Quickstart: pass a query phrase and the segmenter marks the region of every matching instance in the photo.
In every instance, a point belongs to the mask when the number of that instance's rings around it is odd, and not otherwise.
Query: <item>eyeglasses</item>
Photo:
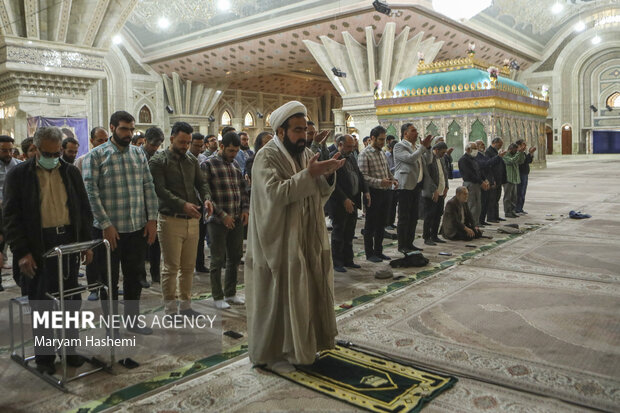
[[[40,151],[42,157],[51,158],[59,158],[62,154],[62,152],[61,151],[53,153]]]

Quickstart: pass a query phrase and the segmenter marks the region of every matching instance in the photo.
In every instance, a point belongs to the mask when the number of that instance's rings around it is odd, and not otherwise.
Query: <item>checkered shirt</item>
[[[235,218],[239,218],[242,212],[249,212],[249,196],[246,188],[246,184],[245,180],[242,176],[239,166],[236,161],[229,163],[225,161],[219,154],[214,154],[205,161],[201,163],[201,168],[205,173],[210,187],[212,202],[214,206],[214,214],[208,218],[207,222],[215,222],[222,223],[223,218],[229,215]]]
[[[381,181],[384,179],[393,179],[393,175],[389,170],[388,162],[384,151],[376,149],[369,144],[358,156],[358,166],[365,180],[371,188],[386,189],[381,186]]]
[[[148,220],[157,220],[158,201],[155,191],[153,181],[145,154],[140,148],[131,145],[121,150],[110,140],[89,152],[83,162],[83,178],[94,217],[94,226],[102,230],[113,224],[119,233],[131,233],[143,228]]]

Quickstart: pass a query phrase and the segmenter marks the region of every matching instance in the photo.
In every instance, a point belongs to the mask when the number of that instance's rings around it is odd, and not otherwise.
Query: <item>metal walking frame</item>
[[[46,293],[47,297],[52,299],[64,316],[66,297],[80,294],[84,292],[104,289],[108,289],[108,300],[109,316],[114,315],[113,298],[111,292],[112,281],[111,262],[111,250],[108,240],[98,240],[61,245],[46,252],[43,256],[45,258],[58,257],[58,282],[59,292],[54,294]],[[59,380],[55,375],[43,374],[28,363],[35,359],[34,355],[26,356],[24,326],[24,315],[30,312],[30,308],[27,296],[10,299],[9,313],[10,321],[10,338],[11,358],[26,369],[62,391],[67,392],[66,383],[102,370],[110,372],[115,360],[114,346],[110,346],[110,358],[108,364],[94,357],[86,358],[86,362],[96,367],[95,368],[70,378],[67,377],[67,357],[65,345],[61,347],[62,365],[62,376]],[[106,247],[106,261],[108,285],[107,286],[100,281],[86,286],[81,286],[64,291],[64,283],[63,264],[62,260],[64,255],[80,253],[92,249],[102,244]],[[21,341],[19,353],[15,347],[14,305],[17,305],[19,312],[19,322]],[[63,343],[66,336],[66,326],[64,322],[61,331],[61,338]]]

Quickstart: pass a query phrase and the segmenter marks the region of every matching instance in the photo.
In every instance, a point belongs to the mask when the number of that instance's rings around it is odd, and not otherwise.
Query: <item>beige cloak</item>
[[[317,351],[334,347],[334,340],[337,333],[334,308],[333,289],[333,266],[328,235],[325,223],[323,208],[335,186],[335,174],[333,184],[329,185],[325,177],[312,178],[308,171],[286,157],[276,136],[257,153],[252,172],[252,191],[244,275],[245,281],[249,347],[249,357],[254,364],[270,364],[277,361],[286,360],[293,364],[313,364]],[[306,148],[302,165],[306,165],[314,154]]]

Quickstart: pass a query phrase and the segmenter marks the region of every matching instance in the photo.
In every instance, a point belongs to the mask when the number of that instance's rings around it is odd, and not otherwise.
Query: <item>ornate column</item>
[[[332,109],[332,111],[334,115],[334,133],[335,135],[348,133],[347,132],[347,127],[346,123],[345,114],[343,110],[341,109]]]

